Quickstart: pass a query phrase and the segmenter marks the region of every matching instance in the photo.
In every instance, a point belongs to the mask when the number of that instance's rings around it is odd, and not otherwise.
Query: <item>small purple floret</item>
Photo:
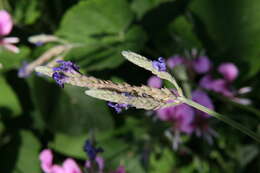
[[[158,60],[156,60],[152,61],[152,64],[155,69],[159,71],[166,71],[166,64],[164,58],[160,57],[159,56]]]
[[[109,106],[113,108],[114,108],[117,113],[121,113],[124,108],[125,110],[128,109],[129,105],[127,104],[121,104],[112,102],[108,102],[108,106]]]
[[[24,78],[29,76],[29,75],[26,70],[26,69],[28,65],[28,63],[24,61],[22,64],[21,68],[18,70],[18,77],[20,78]]]
[[[54,72],[52,75],[52,77],[60,87],[64,88],[64,83],[66,82],[67,76],[60,72]]]
[[[96,159],[97,154],[104,151],[102,148],[96,148],[92,143],[90,140],[86,140],[85,144],[83,148],[84,150],[87,154],[90,160],[92,161]]]
[[[79,66],[78,66],[70,61],[58,60],[57,63],[61,65],[59,67],[55,67],[54,66],[53,71],[58,72],[64,72],[75,73],[79,73]]]

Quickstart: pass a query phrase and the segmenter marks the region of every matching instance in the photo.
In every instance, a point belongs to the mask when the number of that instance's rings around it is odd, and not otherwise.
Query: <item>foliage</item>
[[[249,127],[260,135],[260,96],[259,92],[260,84],[259,78],[260,68],[260,23],[260,1],[232,0],[228,1],[186,0],[54,0],[39,1],[35,0],[17,1],[13,0],[2,0],[0,7],[9,11],[13,18],[15,26],[10,35],[20,37],[20,54],[9,52],[1,47],[0,52],[0,154],[2,158],[0,165],[0,172],[9,173],[41,173],[40,164],[38,159],[40,151],[45,148],[51,148],[57,155],[58,163],[66,157],[72,157],[83,163],[87,157],[83,150],[84,141],[88,138],[95,138],[98,145],[105,149],[102,155],[106,160],[106,170],[113,170],[120,164],[125,165],[127,173],[141,173],[145,172],[158,173],[178,172],[182,173],[199,172],[259,172],[260,150],[257,142],[215,119],[211,120],[210,125],[218,134],[211,145],[200,138],[187,135],[181,137],[183,142],[177,150],[173,150],[171,138],[165,134],[165,130],[171,128],[171,124],[160,121],[148,111],[131,109],[118,115],[114,111],[109,109],[104,101],[94,99],[82,94],[84,90],[71,86],[67,86],[63,89],[49,80],[34,73],[27,78],[20,79],[16,74],[24,61],[29,62],[38,58],[45,51],[52,47],[55,43],[38,47],[28,42],[29,36],[45,33],[54,35],[76,46],[66,53],[65,58],[77,63],[81,68],[81,72],[90,75],[119,82],[126,81],[135,85],[145,84],[150,74],[138,68],[125,61],[119,53],[123,50],[129,50],[137,52],[151,59],[156,59],[161,56],[166,58],[177,54],[186,55],[193,48],[206,52],[212,62],[217,65],[224,61],[234,62],[240,70],[239,80],[234,83],[234,87],[249,86],[254,89],[248,96],[252,101],[252,105],[246,106],[235,103],[218,94],[211,93],[217,111],[225,114]],[[213,76],[220,77],[214,71]]]

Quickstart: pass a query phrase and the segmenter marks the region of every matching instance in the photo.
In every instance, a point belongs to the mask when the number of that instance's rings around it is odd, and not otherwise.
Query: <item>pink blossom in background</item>
[[[192,100],[208,108],[213,110],[214,108],[214,106],[211,99],[210,98],[204,91],[198,89],[192,92]],[[196,109],[196,114],[198,114],[207,118],[211,116],[201,111]]]
[[[4,10],[0,10],[0,35],[2,36],[10,34],[11,30],[12,30],[13,24],[11,17],[8,12]]]
[[[212,64],[207,56],[200,56],[198,57],[193,60],[192,61],[192,66],[195,72],[198,72],[196,73],[201,74],[209,72],[210,68],[211,70]]]
[[[19,53],[19,48],[14,45],[14,44],[19,42],[19,38],[15,37],[3,37],[9,34],[10,34],[13,27],[13,22],[10,15],[7,11],[3,10],[0,10],[0,45],[7,49],[8,50],[15,53]]]
[[[147,84],[149,86],[155,88],[161,88],[162,86],[162,81],[163,83],[162,79],[158,78],[160,77],[154,76],[152,76],[148,79]]]
[[[53,164],[53,155],[51,150],[49,149],[45,149],[40,153],[39,158],[41,163],[41,167],[44,172],[45,173],[82,173],[81,169],[79,167],[75,161],[76,160],[74,160],[70,158],[66,159],[63,163],[62,166],[55,164]]]
[[[226,62],[228,63],[225,63],[221,64],[218,68],[218,72],[223,75],[224,78],[228,81],[232,81],[236,79],[238,75],[239,71],[237,67],[232,63]]]
[[[98,167],[99,173],[103,173],[104,167],[105,167],[105,163],[103,158],[99,156],[96,156],[95,159],[96,162]],[[90,160],[87,160],[85,163],[85,167],[88,168],[90,168],[94,165],[92,165]]]
[[[63,163],[62,167],[63,167],[65,173],[81,173],[81,171],[79,167],[75,161],[76,160],[74,160],[70,158],[66,159]]]
[[[164,121],[168,121],[173,123],[174,125],[174,129],[188,134],[192,133],[193,129],[191,125],[192,122],[194,117],[194,113],[193,108],[185,104],[180,104],[180,105],[169,107],[157,110],[157,114],[159,118],[160,119]]]
[[[124,166],[119,166],[116,171],[110,172],[113,173],[126,173],[125,168]]]
[[[167,63],[166,63],[169,68],[172,69],[176,66],[179,65],[184,64],[185,60],[184,58],[178,55],[176,55],[167,59]]]
[[[58,165],[53,165],[51,172],[52,173],[65,173],[64,168]]]
[[[52,168],[53,164],[52,161],[53,163],[53,156],[52,151],[48,149],[44,149],[40,154],[39,158],[41,162],[41,166],[42,170],[46,173],[51,173]]]

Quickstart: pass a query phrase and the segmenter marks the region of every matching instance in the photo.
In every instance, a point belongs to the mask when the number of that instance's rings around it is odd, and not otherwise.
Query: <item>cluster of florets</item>
[[[199,83],[199,87],[192,91],[190,95],[192,100],[210,109],[214,109],[214,105],[206,90],[214,91],[223,95],[234,101],[240,101],[240,103],[247,103],[246,99],[241,99],[236,97],[237,92],[231,87],[232,81],[234,81],[238,75],[238,69],[234,64],[229,62],[221,64],[218,68],[218,72],[223,75],[223,79],[214,79],[211,75],[213,71],[213,65],[207,56],[194,55],[193,59],[189,59],[180,55],[176,55],[167,59],[166,63],[170,71],[174,72],[175,68],[180,67],[186,69],[181,71],[187,73],[186,76],[193,76],[187,78],[191,79],[196,75],[200,78]],[[179,105],[170,107],[157,110],[155,113],[159,119],[165,121],[173,123],[172,129],[174,142],[173,143],[174,147],[177,148],[180,139],[179,136],[180,132],[190,135],[193,133],[200,137],[201,136],[206,139],[210,143],[212,143],[212,136],[216,136],[216,132],[210,128],[208,121],[210,117],[210,115],[198,110],[191,107],[185,104],[181,104]],[[151,76],[147,82],[149,86],[157,88],[161,88],[163,85],[163,80],[155,76]],[[178,74],[173,75],[178,78]],[[192,80],[188,81],[192,83]]]
[[[56,82],[59,86],[63,88],[64,87],[64,83],[65,83],[68,77],[67,75],[66,77],[66,73],[72,73],[70,74],[80,73],[79,70],[79,66],[78,66],[70,61],[67,61],[59,60],[56,62],[60,65],[58,67],[54,67],[53,69],[54,73],[53,72],[52,77]]]
[[[75,160],[75,159],[71,158],[67,158],[61,165],[55,164],[53,162],[53,152],[49,149],[44,149],[40,154],[39,158],[41,163],[41,167],[44,172],[45,173],[80,173],[84,172],[82,170]],[[90,169],[93,172],[104,173],[105,165],[104,159],[100,156],[97,154],[103,152],[103,148],[96,148],[92,143],[92,141],[88,140],[87,140],[83,148],[87,155],[88,155],[89,159],[85,161],[84,169],[86,169],[89,173]],[[115,171],[109,172],[112,173],[126,173],[124,166],[119,166]]]

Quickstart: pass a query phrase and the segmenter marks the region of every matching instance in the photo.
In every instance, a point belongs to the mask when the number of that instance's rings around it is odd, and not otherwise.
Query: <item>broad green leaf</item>
[[[59,133],[56,133],[54,139],[54,141],[50,143],[49,147],[65,155],[72,157],[81,159],[85,159],[87,158],[86,154],[83,150],[83,147],[85,142],[88,137],[87,135],[73,136],[71,136]]]
[[[113,68],[121,64],[124,60],[120,55],[121,50],[130,49],[134,51],[140,50],[146,40],[146,36],[142,28],[131,24],[134,16],[126,0],[115,0],[111,1],[103,0],[90,0],[86,1],[82,1],[70,9],[64,16],[57,34],[58,35],[63,38],[80,46],[74,49],[68,56],[69,58],[74,59],[87,70],[100,70],[106,68]]]
[[[32,24],[39,18],[41,14],[40,7],[40,1],[36,0],[23,0],[21,1],[11,0],[11,3],[15,3],[15,7],[13,11],[13,17],[16,22],[22,24],[28,24],[28,25]]]
[[[84,152],[83,147],[85,143],[86,140],[89,139],[89,135],[87,133],[83,135],[75,136],[67,135],[59,133],[55,133],[54,141],[50,143],[50,147],[55,150],[67,156],[73,157],[86,160],[87,159],[88,159],[87,153]],[[101,147],[104,151],[105,152],[99,154],[106,159],[113,159],[118,155],[125,152],[128,147],[128,144],[119,139],[116,138],[111,135],[114,133],[109,133],[113,131],[108,130],[107,131],[103,131],[99,133],[95,133],[95,134],[97,145],[96,147]]]
[[[0,67],[0,71],[6,71],[13,68],[19,68],[21,66],[22,62],[25,58],[28,58],[30,51],[30,49],[26,47],[21,47],[20,49],[20,53],[16,54],[6,50],[1,47],[0,50],[0,64],[2,64],[2,70]]]
[[[36,173],[40,173],[40,163],[38,157],[39,157],[39,153],[41,148],[40,143],[32,133],[28,131],[20,131],[18,134],[12,135],[11,140],[9,143],[0,149],[1,155],[1,157],[6,159],[2,159],[1,163],[0,172],[21,173],[26,173],[31,172]]]
[[[144,14],[145,16],[145,13],[151,9],[156,7],[165,2],[173,1],[175,0],[133,0],[132,4],[131,5],[132,10],[136,13],[138,18],[141,18]]]
[[[32,172],[36,173],[41,171],[40,170],[39,156],[40,148],[41,148],[40,143],[34,136],[31,132],[26,131],[22,131],[20,132],[21,136],[21,144],[17,160],[15,171],[16,172],[18,173],[22,171],[23,173]]]
[[[253,0],[249,2],[246,0],[228,0],[230,1],[222,0],[215,1],[201,0],[197,0],[191,2],[190,8],[197,18],[197,29],[201,34],[204,38],[208,37],[208,40],[204,40],[204,46],[208,47],[212,51],[214,55],[219,56],[231,57],[238,58],[242,58],[242,60],[250,65],[250,73],[254,74],[260,70],[260,62],[259,60],[260,50],[258,45],[260,44],[260,23],[258,22],[260,19],[260,0]]]
[[[2,76],[0,76],[0,116],[1,114],[6,116],[13,115],[13,116],[18,115],[21,113],[21,107],[18,99],[16,95],[12,89]]]
[[[150,158],[151,170],[150,172],[153,173],[162,173],[162,172],[166,173],[170,173],[176,165],[173,151],[171,151],[168,149],[164,149],[159,158],[157,158],[155,153],[152,154]]]
[[[193,26],[191,22],[187,20],[188,19],[184,16],[179,16],[171,23],[169,27],[169,31],[174,38],[175,38],[176,46],[182,48],[182,52],[184,47],[185,50],[189,49],[194,48],[201,48],[202,46],[200,41],[195,34]]]
[[[113,128],[113,121],[109,111],[108,107],[105,102],[100,100],[89,97],[84,94],[84,89],[75,86],[65,85],[65,89],[59,88],[55,83],[51,84],[47,82],[39,77],[35,77],[35,79],[31,83],[33,90],[32,94],[35,103],[41,114],[41,117],[45,123],[45,126],[54,132],[60,132],[68,134],[75,135],[86,134],[90,128],[96,129],[101,131],[105,131]],[[39,117],[33,117],[36,118],[41,118]]]

